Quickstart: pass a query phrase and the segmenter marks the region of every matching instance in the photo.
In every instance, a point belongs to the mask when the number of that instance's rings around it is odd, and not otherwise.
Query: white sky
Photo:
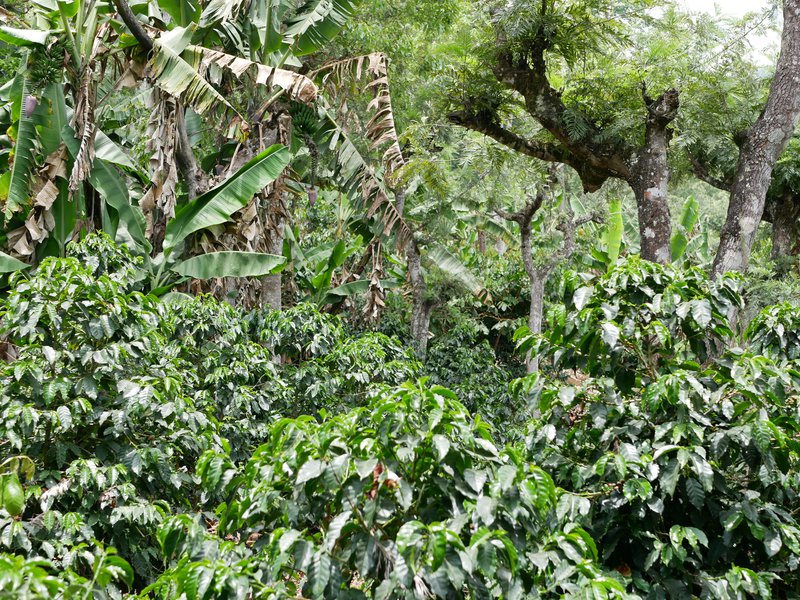
[[[719,8],[722,13],[726,13],[732,16],[741,16],[750,11],[756,11],[761,9],[768,5],[767,0],[679,0],[686,10],[695,11],[704,11],[713,14],[715,13],[715,5]]]
[[[718,14],[733,17],[740,17],[749,12],[758,12],[770,5],[769,0],[676,0],[687,12],[697,12],[702,11],[711,14]],[[772,64],[776,58],[776,53],[780,46],[780,31],[771,31],[763,35],[750,34],[748,38],[754,49],[754,59],[765,64]]]

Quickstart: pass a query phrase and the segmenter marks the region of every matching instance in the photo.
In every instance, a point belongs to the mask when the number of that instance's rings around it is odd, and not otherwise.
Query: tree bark
[[[542,205],[545,198],[543,190],[539,190],[535,198],[529,200],[521,211],[512,213],[502,210],[496,210],[497,214],[503,218],[518,223],[520,230],[520,251],[524,269],[529,281],[530,300],[528,326],[533,333],[537,334],[541,333],[545,283],[552,268],[547,265],[538,268],[534,263],[532,253],[532,219]],[[534,356],[529,350],[525,360],[527,374],[538,372],[539,366],[538,356]]]
[[[797,222],[800,215],[800,207],[793,192],[787,190],[773,201],[769,209],[772,225],[772,248],[771,255],[774,261],[793,254],[798,240],[798,229]]]
[[[712,269],[715,277],[729,271],[746,271],[759,224],[762,218],[774,166],[794,134],[800,114],[800,0],[784,0],[784,23],[780,55],[766,106],[762,114],[745,134],[734,180],[726,220],[721,232],[720,241]]]
[[[635,194],[637,206],[641,248],[641,257],[649,261],[664,264],[670,262],[671,219],[668,202],[668,187],[670,174],[668,164],[668,151],[671,134],[669,126],[676,117],[679,106],[679,93],[675,90],[669,90],[654,100],[643,94],[648,113],[646,122],[645,143],[636,156],[636,161],[631,167],[632,176],[629,183]]]
[[[153,52],[154,44],[142,25],[138,20],[125,0],[113,0],[113,3],[118,13],[140,46],[148,53]]]
[[[538,335],[542,333],[542,326],[544,302],[545,285],[549,272],[545,274],[541,274],[537,272],[530,282],[530,306],[529,311],[528,326],[531,332]],[[530,352],[526,358],[526,370],[528,374],[534,373],[539,371],[539,359],[538,355],[533,356]]]
[[[418,359],[423,362],[426,357],[430,322],[431,315],[435,303],[427,297],[427,286],[421,270],[421,256],[415,242],[411,240],[408,244],[407,250],[408,272],[412,290],[411,342]]]
[[[407,272],[411,284],[412,295],[411,342],[417,358],[423,362],[426,357],[431,314],[436,303],[427,297],[427,287],[421,267],[421,256],[416,241],[412,237],[406,244]],[[406,195],[405,188],[394,189],[395,208],[402,219],[404,213]]]
[[[535,198],[529,200],[521,211],[513,213],[500,209],[494,210],[501,218],[518,223],[520,230],[520,249],[522,261],[529,283],[530,298],[528,326],[533,334],[542,334],[545,285],[550,275],[558,264],[572,255],[575,249],[575,234],[578,227],[590,221],[601,222],[597,215],[588,215],[575,219],[568,201],[564,201],[567,207],[566,219],[557,226],[564,236],[561,248],[550,257],[544,264],[536,265],[533,260],[532,249],[532,224],[533,218],[545,200],[544,190],[540,190]],[[529,352],[526,357],[526,370],[528,374],[539,372],[539,358]],[[550,185],[554,185],[556,181],[556,174],[551,170]],[[567,198],[568,192],[562,179],[563,194]]]
[[[286,221],[285,216],[285,198],[281,197],[286,193],[282,190],[278,190],[269,196],[262,210],[262,222],[267,221],[271,222],[269,228],[263,231],[265,252],[279,256],[283,254],[284,230]],[[260,304],[275,310],[282,310],[282,273],[277,273],[264,276],[260,282],[261,290],[261,297]],[[273,204],[278,202],[279,206],[273,208]]]

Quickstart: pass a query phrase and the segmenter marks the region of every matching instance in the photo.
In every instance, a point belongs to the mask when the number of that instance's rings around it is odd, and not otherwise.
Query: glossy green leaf
[[[8,195],[5,201],[4,213],[7,221],[16,212],[28,207],[30,200],[30,189],[32,172],[35,164],[34,157],[34,151],[38,138],[32,115],[28,115],[25,110],[21,110],[17,127],[17,135],[14,147],[14,158],[9,185]],[[29,83],[23,79],[22,92],[23,99],[29,94]]]
[[[24,29],[16,28],[5,25],[0,25],[0,40],[9,44],[16,46],[23,46],[42,45],[46,44],[51,31],[32,29]]]
[[[23,262],[0,251],[0,273],[9,273],[30,268],[30,265]]]
[[[164,242],[164,252],[166,256],[174,249],[190,234],[203,229],[229,221],[235,212],[245,207],[255,194],[262,190],[270,183],[280,176],[288,164],[291,156],[288,150],[280,145],[274,145],[257,155],[222,183],[177,210],[174,218],[168,222]]]
[[[282,256],[260,253],[236,251],[222,251],[203,254],[184,260],[172,266],[171,270],[183,276],[198,279],[207,279],[221,277],[258,277],[280,272],[286,264],[286,259]]]

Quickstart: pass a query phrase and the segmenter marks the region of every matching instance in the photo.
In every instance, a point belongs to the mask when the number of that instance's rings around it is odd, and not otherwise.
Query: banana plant
[[[150,282],[149,289],[165,290],[179,281],[175,275],[200,279],[228,276],[259,276],[275,272],[285,264],[281,257],[257,253],[235,252],[214,253],[181,260],[184,249],[183,242],[190,234],[228,221],[236,211],[245,206],[255,193],[273,181],[288,165],[290,159],[289,150],[279,145],[268,149],[255,157],[222,183],[194,201],[183,206],[167,226],[167,236],[162,254],[150,260],[150,245],[146,235],[144,217],[140,209],[130,199],[127,185],[119,167],[133,167],[124,152],[99,131],[96,139],[94,164],[87,180],[103,199],[103,230],[119,241],[125,241],[133,251],[145,259],[145,273]],[[70,115],[60,86],[51,85],[43,96],[41,108],[37,107],[32,120],[43,124],[47,132],[62,131],[60,140],[37,139],[45,151],[62,146],[66,151],[63,160],[66,166],[72,165],[81,148],[74,132],[68,124]],[[79,210],[80,197],[70,200],[67,194],[60,194],[50,205],[51,212],[44,216],[54,222],[48,241],[56,241],[58,248],[51,253],[62,252],[65,242],[71,238]],[[3,253],[0,257],[0,270],[8,272],[28,267],[27,263]],[[27,215],[29,225],[36,213],[37,203]],[[61,177],[59,192],[65,191],[67,181]],[[40,256],[49,255],[46,245]],[[137,177],[144,178],[144,174],[136,173]],[[21,249],[22,240],[16,245]]]
[[[288,149],[276,146],[259,154],[198,198],[178,196],[174,217],[166,222],[163,243],[150,239],[151,225],[139,204],[139,190],[159,190],[163,183],[133,163],[123,146],[102,131],[103,104],[117,88],[132,77],[140,82],[143,55],[126,32],[149,54],[145,72],[155,86],[219,128],[220,123],[229,138],[245,139],[250,129],[249,119],[260,119],[279,95],[304,104],[315,102],[319,90],[311,80],[293,70],[301,65],[300,58],[320,48],[337,34],[358,4],[357,0],[258,0],[250,2],[214,0],[202,6],[192,0],[154,0],[131,7],[122,0],[113,0],[118,14],[101,9],[98,2],[34,0],[25,22],[0,23],[0,36],[26,53],[23,71],[0,94],[9,137],[0,155],[9,158],[7,170],[0,165],[0,195],[5,221],[0,238],[11,254],[1,256],[4,271],[22,268],[48,255],[63,254],[65,244],[84,229],[101,228],[145,259],[143,275],[149,289],[161,293],[186,278],[258,276],[277,272],[285,259],[267,253],[228,251],[188,257],[195,250],[187,240],[191,234],[226,223],[258,193],[284,173],[290,158]],[[268,99],[256,110],[231,104],[214,72],[252,83]],[[67,69],[45,69],[47,82],[31,76],[45,59]],[[160,14],[148,29],[140,23]],[[123,60],[107,61],[115,54]]]
[[[254,195],[271,183],[285,170],[291,159],[288,149],[280,145],[274,145],[256,156],[223,182],[192,201],[180,207],[175,216],[167,223],[162,252],[150,263],[151,289],[157,294],[163,293],[187,278],[204,279],[227,277],[258,277],[279,272],[287,262],[283,257],[266,253],[238,251],[223,251],[206,253],[183,259],[187,237],[196,232],[223,224],[231,219],[236,212],[245,207]],[[182,280],[175,279],[177,274]]]
[[[623,217],[622,200],[615,197],[609,200],[609,215],[604,227],[599,228],[599,242],[591,251],[591,267],[607,271],[615,265],[621,253],[626,247],[626,224]]]
[[[701,220],[699,202],[693,196],[689,196],[684,203],[679,221],[674,230],[671,241],[671,254],[673,263],[689,262],[702,267],[709,266],[713,259],[713,254],[710,248],[708,230],[705,222]]]
[[[298,240],[297,232],[287,226],[284,239],[284,257],[291,266],[295,281],[302,295],[302,300],[313,302],[321,307],[336,307],[350,297],[364,293],[369,290],[372,281],[368,278],[360,278],[333,285],[338,270],[341,279],[350,279],[343,271],[347,260],[357,253],[364,250],[363,238],[357,236],[350,244],[341,239],[335,242],[319,244],[304,250]],[[380,280],[381,287],[386,289],[395,287],[400,284],[397,280],[388,278]]]

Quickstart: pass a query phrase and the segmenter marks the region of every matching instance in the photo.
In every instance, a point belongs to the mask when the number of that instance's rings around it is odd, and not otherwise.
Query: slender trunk
[[[430,321],[431,314],[435,303],[427,298],[427,287],[421,269],[421,256],[415,242],[411,240],[407,246],[408,274],[411,282],[412,294],[411,341],[417,357],[423,362],[426,356]]]
[[[631,168],[632,176],[629,183],[634,192],[636,198],[641,245],[641,257],[649,261],[665,264],[670,261],[671,220],[668,202],[668,186],[670,174],[668,164],[668,151],[671,134],[669,126],[676,116],[679,106],[679,96],[677,91],[669,90],[654,101],[645,95],[645,103],[648,111],[645,134],[645,145],[639,150],[635,163]]]
[[[269,307],[274,310],[282,310],[282,279],[280,273],[276,274],[268,275],[264,277],[262,292],[263,305]]]
[[[487,245],[486,232],[483,230],[479,230],[477,236],[478,245],[478,249],[481,254],[485,255],[487,251]]]
[[[176,117],[177,145],[175,151],[176,162],[184,178],[187,192],[188,201],[194,200],[202,191],[203,185],[201,181],[202,176],[202,172],[198,169],[196,159],[189,139],[185,121],[185,109],[180,103],[176,101]]]
[[[424,361],[426,356],[431,314],[436,303],[427,298],[427,287],[421,267],[421,256],[416,242],[412,237],[406,245],[407,271],[412,290],[411,344],[419,360]],[[401,218],[403,217],[406,197],[406,191],[402,188],[394,189],[395,207]]]
[[[174,217],[177,199],[177,187],[178,177],[176,148],[179,144],[177,123],[180,106],[178,99],[154,88],[152,94],[153,112],[150,118],[147,131],[148,136],[147,149],[151,154],[149,165],[151,180],[151,187],[139,201],[139,205],[145,215],[147,223],[147,235],[152,245],[152,253],[154,257],[162,252],[167,223]]]
[[[800,33],[800,0],[784,0],[784,23],[781,50],[766,106],[762,114],[747,132],[742,145],[730,199],[726,220],[721,232],[720,241],[713,267],[713,275],[718,276],[728,271],[745,271],[763,212],[774,166],[793,135],[800,117]]]
[[[280,273],[265,276],[261,282],[262,288],[262,293],[261,304],[276,310],[282,310],[282,277]],[[266,239],[266,252],[271,254],[282,255],[283,251],[284,233],[284,229],[285,221],[282,210],[271,211],[274,224],[268,231],[264,232]],[[269,198],[269,202],[284,202],[279,198]]]
[[[282,255],[283,247],[285,226],[288,216],[286,206],[288,199],[288,193],[285,189],[283,183],[285,172],[275,181],[274,191],[269,200],[266,213],[262,217],[262,222],[269,224],[262,232],[265,238],[268,253]],[[263,281],[262,294],[265,303],[275,310],[280,310],[282,306],[282,277],[281,272],[273,275],[266,276]],[[292,122],[289,113],[282,113],[277,116],[276,141],[291,149],[291,140]]]
[[[541,333],[541,317],[543,310],[544,280],[539,274],[533,262],[532,251],[532,235],[531,220],[538,208],[532,208],[532,204],[528,203],[525,210],[518,214],[521,238],[520,248],[524,269],[529,280],[530,298],[528,326],[534,334]],[[526,372],[530,374],[538,371],[540,360],[529,351],[526,356],[525,362],[526,366]],[[538,313],[538,325],[536,317]],[[538,204],[541,205],[541,199]]]
[[[786,191],[776,199],[771,207],[772,235],[772,258],[775,260],[792,255],[798,239],[797,222],[799,215],[800,209],[794,195],[791,191]]]
[[[539,334],[542,332],[542,327],[545,284],[548,274],[539,273],[537,272],[530,282],[530,305],[528,322],[528,326],[532,333]],[[539,368],[539,359],[538,355],[534,356],[529,352],[526,358],[526,370],[528,374],[538,372]]]
[[[513,214],[501,210],[497,211],[501,217],[518,223],[520,230],[520,249],[523,266],[529,281],[530,300],[528,326],[533,334],[541,334],[545,283],[553,267],[549,262],[546,266],[537,267],[534,263],[532,253],[532,219],[544,201],[544,194],[541,189],[535,199],[528,202],[522,211]],[[529,351],[525,360],[527,374],[538,372],[540,360]],[[551,174],[551,185],[555,180]]]

